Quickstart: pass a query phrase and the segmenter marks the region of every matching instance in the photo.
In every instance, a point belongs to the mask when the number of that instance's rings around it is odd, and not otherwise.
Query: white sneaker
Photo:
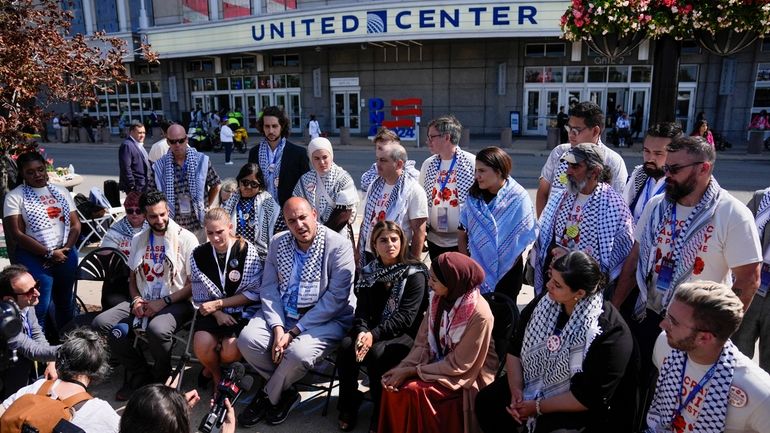
[[[233,162],[231,161],[229,162],[225,162],[225,165],[233,165]]]

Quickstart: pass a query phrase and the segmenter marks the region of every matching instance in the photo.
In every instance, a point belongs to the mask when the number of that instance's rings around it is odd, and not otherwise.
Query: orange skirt
[[[454,391],[436,383],[414,380],[403,383],[398,392],[391,392],[383,390],[382,395],[378,433],[463,433],[464,429],[463,416],[463,393],[462,388]]]

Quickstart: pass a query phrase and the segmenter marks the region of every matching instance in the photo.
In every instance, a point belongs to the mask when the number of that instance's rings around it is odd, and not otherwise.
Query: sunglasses
[[[689,167],[697,165],[704,163],[704,161],[699,161],[701,162],[695,162],[690,164],[680,165],[664,165],[663,168],[664,172],[669,174],[671,175],[675,175],[683,169]]]
[[[185,138],[175,139],[167,139],[167,143],[170,145],[174,145],[181,144],[185,143],[187,141],[187,137],[183,137]]]
[[[259,188],[260,184],[256,181],[254,181],[247,179],[242,179],[240,182],[243,187],[252,188],[257,189],[255,188]]]
[[[35,281],[35,285],[28,290],[24,292],[20,293],[15,293],[15,296],[31,296],[33,295],[35,290],[39,291],[40,287],[40,282],[36,280]]]
[[[142,214],[142,212],[140,208],[125,208],[125,211],[127,215],[138,215]]]

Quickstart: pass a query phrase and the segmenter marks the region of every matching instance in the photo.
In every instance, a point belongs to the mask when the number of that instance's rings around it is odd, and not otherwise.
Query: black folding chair
[[[86,305],[82,299],[78,294],[78,281],[100,281],[106,283],[111,283],[110,286],[125,284],[126,292],[128,287],[127,283],[130,273],[127,262],[127,258],[120,250],[109,247],[100,247],[86,255],[80,262],[76,270],[76,278],[73,290],[76,302],[80,307],[83,313],[87,312]],[[102,288],[102,308],[108,307],[104,303],[104,285]],[[128,298],[128,292],[125,297]]]
[[[487,301],[494,317],[494,323],[492,333],[492,337],[500,364],[497,375],[500,375],[503,371],[509,343],[519,319],[519,311],[515,302],[508,296],[504,294],[495,292],[490,292],[482,295]]]

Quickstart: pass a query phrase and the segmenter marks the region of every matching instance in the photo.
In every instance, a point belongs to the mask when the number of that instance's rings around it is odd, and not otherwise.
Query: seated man
[[[261,287],[262,314],[252,319],[239,336],[237,345],[244,358],[268,381],[249,406],[237,419],[242,427],[252,427],[264,417],[272,425],[281,424],[287,417],[289,412],[299,403],[300,397],[292,385],[303,377],[313,365],[340,342],[352,325],[354,307],[349,301],[355,267],[350,240],[318,224],[315,210],[304,198],[294,197],[286,201],[282,212],[290,232],[283,232],[275,236],[270,244]]]
[[[665,331],[658,336],[653,353],[653,362],[660,371],[652,404],[647,416],[648,431],[661,432],[770,432],[770,376],[755,363],[740,352],[729,339],[743,320],[743,303],[728,285],[705,281],[697,281],[678,285],[660,327]]]
[[[13,416],[14,410],[13,403],[23,395],[36,393],[43,387],[49,387],[47,392],[50,397],[64,400],[84,392],[88,392],[88,387],[109,376],[109,356],[104,339],[91,329],[78,327],[67,335],[57,354],[55,367],[58,375],[58,380],[41,379],[30,385],[23,388],[3,401],[0,407],[0,415]],[[118,433],[120,417],[107,401],[97,398],[90,398],[81,405],[74,405],[76,409],[70,422],[87,433]]]
[[[123,302],[97,316],[91,325],[104,334],[112,333],[114,337],[109,340],[112,354],[124,365],[129,375],[129,381],[116,393],[116,401],[126,401],[133,391],[150,380],[161,381],[166,379],[170,371],[170,355],[173,334],[177,328],[192,318],[193,308],[189,301],[191,290],[188,280],[188,260],[193,250],[198,244],[196,236],[170,219],[166,198],[160,191],[150,191],[141,196],[139,204],[149,224],[148,228],[142,231],[133,238],[128,263],[131,270],[129,281],[130,302]],[[150,379],[144,356],[133,347],[133,338],[127,338],[129,328],[146,333],[149,350],[155,362]]]
[[[46,339],[37,319],[34,306],[39,303],[39,285],[25,267],[18,265],[11,265],[0,271],[0,297],[7,302],[12,301],[19,307],[23,327],[22,332],[8,341],[8,349],[17,351],[18,360],[0,374],[0,397],[5,398],[29,383],[34,369],[34,361],[49,363],[44,373],[47,378],[57,378],[54,363],[57,346],[51,346]]]

